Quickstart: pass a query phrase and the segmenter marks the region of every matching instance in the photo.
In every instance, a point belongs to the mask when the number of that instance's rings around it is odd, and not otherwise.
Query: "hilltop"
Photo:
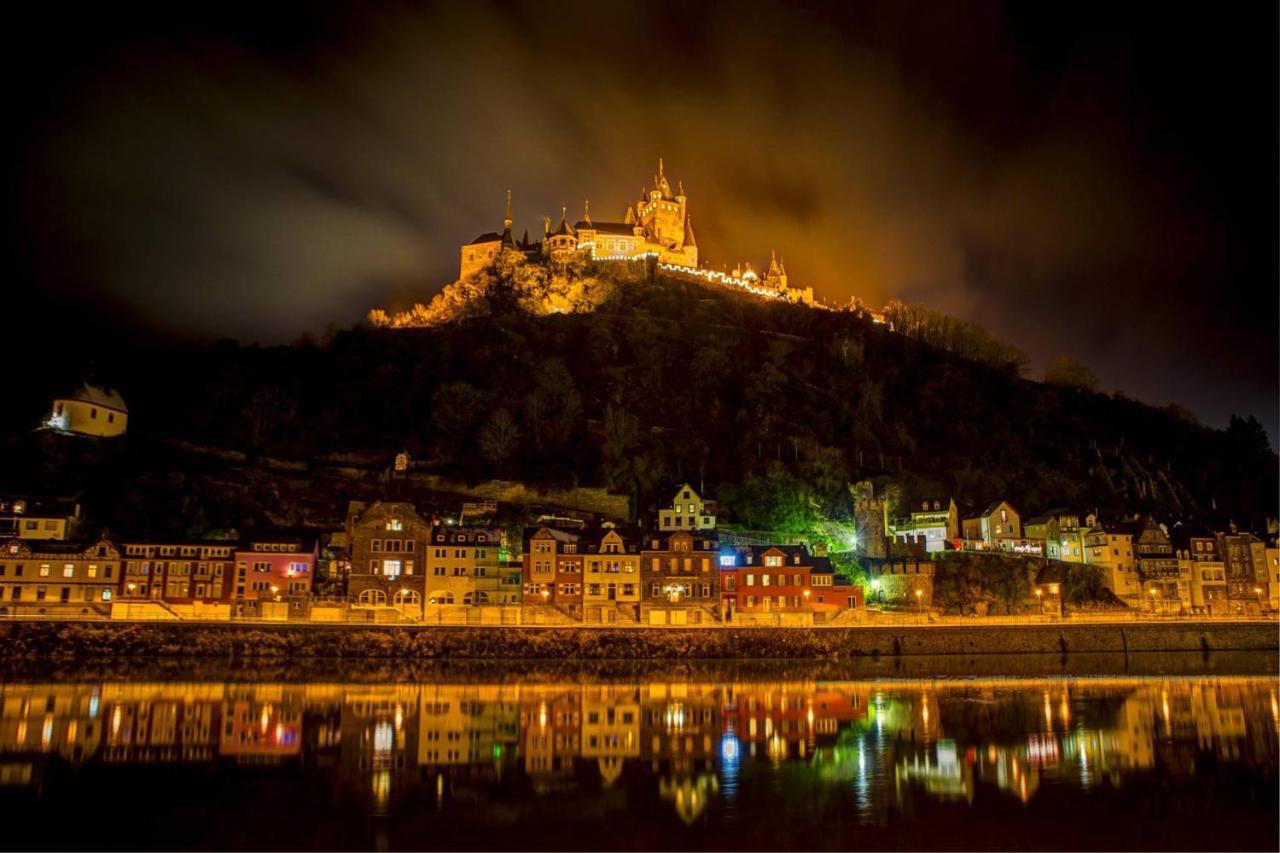
[[[532,315],[508,280],[469,301],[466,315],[429,329],[385,330],[365,325],[285,347],[191,346],[121,353],[109,372],[130,403],[132,442],[161,436],[308,464],[323,454],[409,452],[421,469],[471,481],[500,478],[535,484],[605,486],[647,509],[675,479],[703,483],[733,519],[753,527],[802,529],[817,517],[847,517],[850,484],[871,477],[904,500],[941,491],[974,506],[1002,497],[1031,512],[1058,505],[1258,522],[1276,512],[1277,460],[1255,420],[1235,420],[1230,430],[1215,430],[1129,399],[1027,380],[1012,361],[1000,367],[975,361],[890,331],[861,311],[829,311],[709,288],[651,271],[601,274],[594,311]],[[12,450],[9,471],[34,471],[35,462]]]

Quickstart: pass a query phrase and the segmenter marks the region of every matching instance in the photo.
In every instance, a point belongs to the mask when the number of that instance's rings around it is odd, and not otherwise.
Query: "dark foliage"
[[[101,371],[122,389],[131,408],[131,431],[294,460],[353,450],[408,451],[431,469],[474,481],[495,476],[538,483],[606,485],[647,509],[673,478],[702,482],[749,524],[801,523],[810,512],[847,513],[847,483],[866,477],[899,479],[905,495],[937,490],[974,506],[1002,496],[1028,512],[1054,505],[1206,516],[1213,504],[1223,514],[1249,523],[1275,513],[1278,462],[1255,419],[1234,419],[1228,431],[1207,429],[1168,411],[1116,397],[1022,379],[1016,357],[1002,367],[972,361],[874,325],[865,316],[753,300],[690,284],[661,280],[626,283],[597,312],[533,317],[502,303],[459,323],[431,330],[377,330],[363,326],[283,347],[216,345],[120,350]],[[22,425],[34,426],[44,402],[31,397]]]

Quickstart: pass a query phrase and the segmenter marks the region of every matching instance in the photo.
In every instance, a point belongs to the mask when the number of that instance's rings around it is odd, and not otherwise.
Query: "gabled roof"
[[[771,552],[780,552],[784,557],[784,566],[813,566],[818,559],[827,560],[828,570],[830,566],[828,558],[817,558],[810,554],[806,546],[802,545],[757,545],[739,546],[735,549],[741,558],[741,566],[746,567],[763,567],[763,557]],[[798,555],[799,563],[794,561]]]
[[[670,541],[673,537],[682,536],[689,536],[692,541],[692,550],[700,553],[719,549],[719,538],[716,530],[697,530],[688,529],[684,530],[664,531],[653,531],[646,533],[643,539],[643,550],[670,550]],[[655,539],[659,541],[659,548],[653,549],[652,546]],[[708,547],[703,547],[703,541],[709,542]]]
[[[1170,532],[1170,540],[1178,550],[1191,550],[1190,545],[1193,539],[1202,539],[1214,541],[1216,550],[1217,534],[1207,526],[1200,523],[1188,523],[1175,526]]]
[[[1003,505],[1007,505],[1012,510],[1016,513],[1016,509],[1005,500],[997,500],[985,508],[980,515],[980,517],[985,517],[990,515],[993,513]]]
[[[65,399],[75,400],[127,414],[128,409],[118,391],[105,386],[98,386],[85,383]]]
[[[481,526],[436,526],[431,533],[432,542],[441,542],[445,544],[500,544],[502,537],[501,529]],[[480,535],[485,537],[484,542],[479,542]]]
[[[1140,527],[1139,523],[1135,521],[1125,521],[1121,522],[1102,522],[1094,529],[1100,529],[1104,532],[1111,535],[1125,535],[1132,536],[1136,535]]]
[[[557,528],[546,526],[538,526],[525,528],[524,538],[526,542],[534,538],[550,538],[563,543],[578,543],[581,534]]]
[[[627,223],[596,221],[584,221],[576,222],[574,227],[578,230],[592,230],[598,233],[626,236],[634,236],[634,226]]]
[[[611,534],[615,534],[622,540],[624,553],[634,554],[639,552],[642,539],[641,529],[635,527],[607,526],[585,528],[580,538],[587,553],[598,553],[605,539]]]
[[[318,532],[308,529],[286,528],[262,528],[249,531],[242,536],[243,549],[248,550],[255,544],[278,544],[295,546],[298,553],[314,551],[318,546]]]
[[[500,232],[486,232],[468,243],[463,245],[478,245],[498,242],[502,242],[503,236]]]

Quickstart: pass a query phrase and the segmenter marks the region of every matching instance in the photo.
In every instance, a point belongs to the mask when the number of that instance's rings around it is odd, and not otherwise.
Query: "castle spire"
[[[776,254],[775,250],[771,250],[771,260],[767,275],[771,276],[776,276],[782,274]]]
[[[659,165],[658,178],[664,178],[663,158],[660,156],[659,161]]]
[[[504,222],[504,229],[509,230],[512,226],[512,193],[510,189],[508,189],[506,195],[506,204]]]
[[[686,215],[685,220],[685,232],[683,244],[686,247],[696,247],[696,242],[691,223],[691,216]]]
[[[591,225],[591,219],[589,209],[589,197],[584,200],[584,221],[587,225]]]

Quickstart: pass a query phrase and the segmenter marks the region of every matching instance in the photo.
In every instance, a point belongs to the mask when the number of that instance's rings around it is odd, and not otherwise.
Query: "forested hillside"
[[[816,515],[840,517],[848,513],[848,483],[868,477],[897,486],[903,498],[939,491],[976,506],[1003,496],[1030,513],[1057,505],[1258,521],[1276,513],[1277,462],[1256,419],[1236,420],[1228,431],[1206,429],[1174,413],[1121,398],[1022,379],[1015,364],[1000,368],[970,361],[874,324],[864,315],[773,303],[634,273],[618,278],[595,312],[531,316],[509,289],[492,288],[458,321],[433,329],[387,330],[365,325],[287,347],[241,347],[234,344],[123,351],[102,367],[131,404],[131,430],[292,459],[356,449],[408,450],[423,466],[463,477],[606,485],[649,507],[672,479],[704,482],[740,523],[778,529],[801,527]]]

